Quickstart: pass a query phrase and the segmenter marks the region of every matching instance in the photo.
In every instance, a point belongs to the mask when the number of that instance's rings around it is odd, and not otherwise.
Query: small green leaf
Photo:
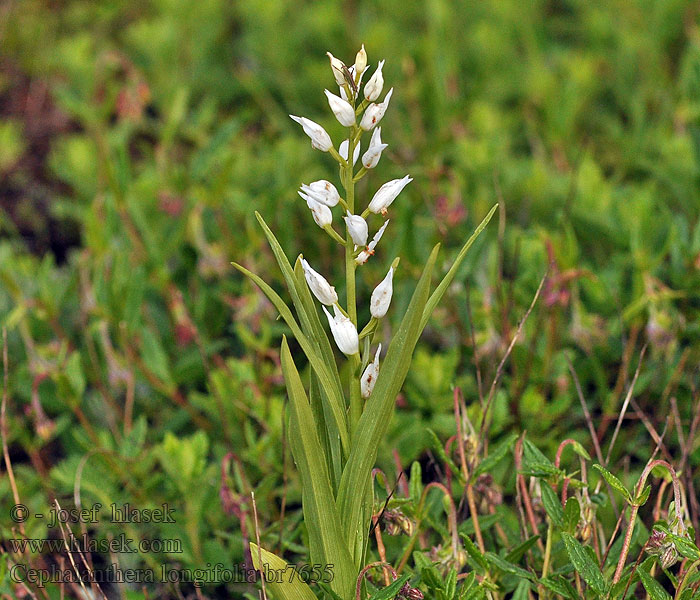
[[[467,594],[474,585],[476,581],[476,573],[471,572],[463,579],[462,584],[459,589],[458,596],[458,600],[463,600],[466,598]]]
[[[651,600],[671,600],[671,596],[666,591],[659,582],[654,579],[645,569],[641,568],[637,570],[637,572],[641,581]]]
[[[512,434],[503,442],[490,452],[488,456],[483,459],[474,470],[473,479],[484,473],[489,473],[510,451],[518,437],[516,434]]]
[[[592,559],[583,546],[570,534],[562,532],[561,536],[564,541],[566,549],[572,564],[576,570],[583,578],[590,587],[593,590],[599,594],[604,594],[607,586],[604,578],[598,566]]]
[[[610,486],[622,494],[629,503],[633,503],[632,495],[618,478],[600,465],[597,464],[592,467],[601,473],[601,474]]]
[[[448,466],[460,483],[465,483],[460,469],[446,453],[442,444],[437,435],[433,430],[428,428],[427,432],[430,439],[431,446],[439,459],[447,466]]]
[[[567,500],[564,511],[563,526],[564,530],[570,534],[574,534],[580,518],[580,505],[576,497],[572,496]]]
[[[529,593],[531,589],[531,585],[529,581],[522,579],[518,584],[512,596],[512,600],[527,600],[529,597]]]
[[[634,500],[634,504],[641,507],[646,503],[650,495],[651,490],[651,486],[649,483],[640,494]]]
[[[566,579],[559,575],[550,576],[543,579],[539,579],[539,583],[551,591],[570,600],[579,600],[579,597],[576,591]]]
[[[537,541],[541,537],[538,535],[534,535],[524,542],[509,552],[505,557],[508,562],[516,563],[519,562],[524,555]]]
[[[563,525],[564,513],[558,496],[546,482],[542,482],[541,487],[542,499],[543,505],[547,514],[555,526],[562,529]]]
[[[694,542],[687,538],[669,532],[666,538],[673,542],[677,550],[682,556],[691,560],[695,561],[700,559],[700,552]]]
[[[534,580],[534,576],[528,571],[520,567],[509,562],[493,552],[487,552],[485,556],[488,562],[498,570],[505,573],[532,580]]]
[[[409,486],[409,493],[412,502],[417,505],[423,492],[422,475],[422,469],[420,464],[418,461],[414,461],[411,466]]]
[[[445,580],[444,588],[446,597],[449,599],[453,599],[456,589],[457,573],[456,569],[452,568],[449,572]]]
[[[464,543],[465,550],[474,561],[477,566],[481,568],[480,573],[488,572],[488,563],[485,556],[468,536],[461,534],[461,537]]]
[[[409,579],[410,575],[406,574],[393,582],[388,586],[381,589],[371,596],[370,600],[391,600],[396,597],[398,593]]]
[[[577,454],[586,460],[592,460],[589,454],[583,446],[577,441],[573,441],[570,445],[576,454]]]

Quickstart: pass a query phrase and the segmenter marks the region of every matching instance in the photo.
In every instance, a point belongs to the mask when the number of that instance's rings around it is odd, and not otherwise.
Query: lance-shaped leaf
[[[565,547],[572,564],[576,570],[583,578],[592,590],[601,596],[605,593],[607,586],[605,579],[598,566],[589,555],[584,548],[574,537],[562,531],[561,535],[564,541]]]
[[[322,440],[326,440],[328,451],[325,455],[329,468],[334,489],[336,492],[340,481],[343,457],[340,442],[340,435],[333,417],[333,409],[331,397],[327,390],[321,386],[317,374],[312,370],[310,395],[318,392],[319,406],[313,401],[311,403],[317,428],[325,430],[320,436]],[[332,363],[331,373],[334,377],[338,376],[333,350],[319,318],[317,310],[306,282],[301,261],[297,258],[294,269],[300,301],[307,313],[312,333],[319,345],[321,356],[325,357],[327,362]]]
[[[345,409],[341,382],[331,345],[319,318],[317,310],[309,291],[299,257],[293,269],[277,239],[260,214],[256,212],[256,217],[269,243],[284,278],[300,323],[302,330],[316,348],[319,356],[327,368],[334,386],[334,390],[323,388],[325,399],[329,402],[339,402],[339,407],[333,407],[335,411]],[[328,431],[332,439],[337,437],[338,431]]]
[[[300,577],[289,564],[281,558],[251,542],[249,545],[254,567],[264,575],[269,574],[266,578],[266,589],[271,592],[274,600],[317,600],[316,596],[308,585]],[[283,574],[279,578],[277,574]]]
[[[639,568],[637,572],[644,587],[651,600],[672,600],[670,595],[654,577],[643,568]]]
[[[252,280],[263,292],[273,304],[289,327],[306,355],[312,367],[318,376],[320,384],[332,398],[330,404],[338,433],[340,438],[344,453],[347,455],[349,451],[348,431],[343,396],[338,397],[339,391],[334,383],[333,378],[323,359],[319,355],[316,347],[302,331],[289,308],[277,293],[261,278],[244,267],[234,262],[232,265]]]
[[[450,268],[427,302],[422,315],[420,326],[420,330],[422,331],[436,306],[454,279],[460,266],[473,243],[489,222],[499,204],[495,204],[461,249]]]
[[[309,536],[311,563],[334,565],[334,578],[331,584],[332,589],[343,597],[349,597],[356,579],[356,572],[346,545],[340,525],[341,521],[335,503],[328,470],[323,455],[323,451],[315,429],[312,425],[313,417],[308,399],[292,357],[285,336],[281,348],[281,364],[288,392],[290,416],[289,436],[292,453],[301,477],[303,512]]]
[[[379,445],[389,423],[396,397],[404,382],[411,360],[412,354],[421,332],[420,322],[429,294],[431,276],[439,247],[437,244],[431,253],[400,326],[392,340],[375,385],[352,439],[351,451],[342,476],[338,496],[338,508],[344,519],[346,540],[359,567],[368,534],[368,523],[363,522],[363,504],[366,488],[370,483],[371,470],[374,465]]]
[[[620,480],[614,475],[606,469],[600,465],[596,464],[592,467],[600,472],[603,477],[610,486],[622,494],[629,503],[633,503],[633,499],[631,494]]]

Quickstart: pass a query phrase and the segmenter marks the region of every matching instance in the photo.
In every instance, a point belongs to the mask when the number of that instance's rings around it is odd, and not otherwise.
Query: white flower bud
[[[328,281],[321,275],[313,269],[310,266],[306,260],[302,259],[302,265],[304,272],[305,278],[310,289],[319,302],[325,305],[333,305],[338,302],[338,297],[334,287],[330,285]]]
[[[339,193],[334,185],[330,182],[326,180],[319,180],[307,185],[302,183],[300,195],[305,199],[309,197],[329,207],[332,207],[337,205],[340,199]]]
[[[386,276],[374,290],[371,296],[370,303],[370,312],[372,316],[378,319],[384,317],[388,310],[392,298],[393,290],[393,267],[391,267]]]
[[[382,226],[377,232],[366,248],[356,257],[355,261],[357,265],[365,264],[369,258],[373,255],[376,246],[380,240],[385,230],[389,223],[389,220],[386,220]]]
[[[347,160],[348,155],[348,151],[349,141],[345,139],[340,145],[338,151],[341,157]],[[359,156],[360,152],[360,144],[359,140],[354,149],[353,154],[353,167],[355,164]]]
[[[408,183],[412,181],[411,177],[407,175],[404,178],[392,180],[382,185],[372,198],[367,210],[376,214],[380,213],[385,214],[388,207],[395,199]]]
[[[363,44],[361,48],[356,55],[354,67],[354,73],[353,73],[356,77],[360,77],[364,71],[367,65],[367,55]]]
[[[367,244],[368,231],[368,227],[367,223],[363,217],[359,215],[353,215],[347,210],[347,216],[343,217],[346,223],[348,231],[353,241],[356,246],[363,246]]]
[[[332,224],[332,213],[329,207],[319,202],[308,196],[305,197],[308,206],[311,211],[314,220],[321,229]],[[304,195],[300,192],[298,193],[304,197]]]
[[[364,154],[362,158],[362,163],[365,168],[370,169],[377,166],[383,150],[389,145],[381,142],[381,127],[377,127],[373,132],[368,149]]]
[[[331,109],[339,122],[346,127],[352,127],[355,123],[355,111],[351,105],[345,100],[327,90],[324,90],[327,97]]]
[[[360,125],[363,130],[368,131],[370,130],[381,121],[388,107],[390,99],[393,93],[393,88],[391,88],[385,97],[384,101],[379,104],[370,104],[364,112]]]
[[[327,52],[327,56],[329,57],[331,68],[336,82],[339,86],[343,86],[346,82],[344,73],[345,65],[343,62],[336,58],[329,52]]]
[[[381,93],[384,83],[382,71],[385,60],[379,61],[379,62],[376,70],[365,86],[364,91],[364,96],[368,101],[373,102],[378,98]]]
[[[361,391],[362,398],[369,398],[374,388],[379,372],[379,357],[381,350],[381,344],[379,344],[373,361],[367,365],[361,377],[360,383]]]
[[[333,305],[335,315],[333,318],[323,305],[324,314],[326,314],[333,337],[339,349],[345,354],[349,356],[359,353],[359,337],[356,328],[350,319],[339,312],[337,305]]]
[[[325,152],[329,151],[333,146],[331,138],[322,126],[304,117],[298,117],[293,115],[289,115],[293,120],[302,125],[305,134],[311,138],[312,146],[315,148]]]

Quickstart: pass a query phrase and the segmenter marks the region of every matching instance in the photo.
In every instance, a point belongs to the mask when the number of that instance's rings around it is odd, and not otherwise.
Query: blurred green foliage
[[[249,493],[255,488],[262,536],[277,552],[304,552],[299,487],[283,439],[284,398],[277,349],[284,326],[261,294],[228,265],[234,259],[279,285],[279,275],[252,212],[261,211],[290,257],[302,253],[335,283],[342,280],[342,262],[311,222],[295,188],[329,173],[333,161],[314,151],[287,114],[300,114],[321,122],[337,140],[339,131],[320,91],[333,85],[325,51],[349,60],[364,42],[372,65],[386,57],[385,80],[396,90],[382,128],[389,147],[377,169],[359,185],[359,198],[368,198],[383,181],[409,173],[416,179],[393,206],[385,246],[363,270],[358,302],[363,307],[394,256],[403,256],[395,288],[394,315],[401,315],[430,246],[440,240],[449,256],[498,200],[502,211],[471,251],[461,274],[424,334],[380,463],[394,473],[393,448],[405,467],[414,458],[431,465],[429,426],[444,438],[453,433],[452,388],[461,386],[475,422],[500,360],[548,267],[550,275],[508,363],[493,405],[491,437],[524,430],[550,455],[565,436],[590,444],[566,357],[572,361],[602,437],[608,441],[644,342],[650,343],[635,390],[636,403],[660,432],[674,400],[687,435],[700,355],[700,30],[696,3],[678,0],[545,1],[307,2],[237,0],[113,2],[23,0],[7,3],[0,29],[0,320],[8,332],[9,370],[8,439],[21,499],[34,511],[47,510],[51,498],[71,499],[78,488],[83,505],[131,502],[144,509],[167,502],[177,509],[178,525],[139,527],[133,536],[182,538],[185,550],[176,556],[152,554],[119,557],[127,564],[169,562],[191,569],[207,562],[243,562],[243,539],[254,531]],[[626,458],[637,473],[654,449],[649,433],[636,419],[620,433],[612,461]],[[0,480],[0,513],[6,515],[13,498],[7,477]],[[664,439],[669,452],[678,454],[681,441],[675,431]],[[46,524],[28,521],[27,535],[46,536]],[[100,539],[119,533],[106,522],[91,533]],[[688,472],[700,462],[695,441]],[[502,472],[503,486],[512,485],[512,473]]]

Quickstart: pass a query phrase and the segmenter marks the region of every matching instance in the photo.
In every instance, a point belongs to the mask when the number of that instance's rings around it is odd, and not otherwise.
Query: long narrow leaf
[[[340,378],[331,345],[321,323],[315,306],[304,277],[301,264],[298,258],[293,269],[279,242],[260,214],[256,211],[255,215],[267,239],[284,278],[300,323],[303,332],[315,347],[318,355],[327,368],[335,387],[333,391],[323,388],[325,398],[328,402],[337,403],[333,410],[344,412],[345,406]],[[330,439],[337,438],[338,432],[329,430]]]
[[[366,497],[366,486],[370,485],[370,474],[375,461],[379,444],[388,426],[397,394],[400,390],[407,374],[413,352],[421,331],[420,327],[421,317],[429,295],[431,275],[439,248],[439,244],[433,250],[428,260],[400,326],[393,339],[381,368],[373,391],[367,403],[352,439],[352,448],[342,476],[338,497],[339,512],[344,516],[346,538],[354,559],[359,566],[368,534],[367,523],[363,523],[363,503]]]
[[[336,426],[335,421],[332,417],[333,410],[331,396],[326,389],[318,385],[321,412],[314,411],[317,425],[326,430],[322,437],[328,441],[328,447],[329,451],[326,455],[331,473],[333,486],[336,492],[339,485],[343,462],[342,450],[340,444],[340,436]],[[308,314],[311,330],[319,345],[321,355],[326,359],[326,363],[331,362],[331,373],[337,380],[338,389],[342,389],[334,357],[334,351],[318,316],[318,312],[305,280],[301,262],[298,257],[294,267],[294,271],[300,301]],[[311,380],[317,380],[317,376],[312,369]]]
[[[454,279],[461,264],[471,246],[489,222],[499,204],[495,204],[461,249],[447,273],[428,300],[424,309],[420,325],[420,330],[422,331],[430,317],[431,314]]]
[[[234,262],[232,265],[252,280],[263,292],[278,310],[280,314],[291,330],[318,376],[321,384],[327,392],[333,396],[331,406],[343,449],[347,455],[349,446],[346,416],[343,406],[343,398],[337,398],[337,391],[331,374],[323,361],[319,356],[316,348],[303,333],[290,310],[278,294],[261,278],[244,267]]]
[[[316,341],[321,355],[333,376],[338,388],[342,389],[339,375],[330,343],[323,328],[306,283],[300,261],[298,258],[293,269],[281,246],[271,230],[267,225],[262,216],[256,211],[256,217],[267,238],[284,278],[296,310],[299,315],[300,323],[305,334]]]
[[[301,477],[302,497],[304,517],[309,536],[311,559],[313,563],[328,564],[334,565],[334,577],[331,588],[342,597],[347,597],[352,590],[356,575],[340,525],[340,519],[335,503],[328,470],[324,460],[322,448],[315,429],[311,425],[313,417],[305,391],[292,357],[285,336],[281,348],[281,363],[289,397],[290,417],[290,444],[295,461]]]
[[[324,451],[324,457],[326,460],[335,494],[339,485],[342,471],[342,450],[340,446],[340,441],[337,435],[332,441],[328,433],[327,423],[334,423],[332,414],[328,414],[328,418],[326,418],[326,409],[330,410],[328,403],[322,399],[321,387],[317,376],[312,370],[310,374],[309,397],[311,407],[318,436]]]

